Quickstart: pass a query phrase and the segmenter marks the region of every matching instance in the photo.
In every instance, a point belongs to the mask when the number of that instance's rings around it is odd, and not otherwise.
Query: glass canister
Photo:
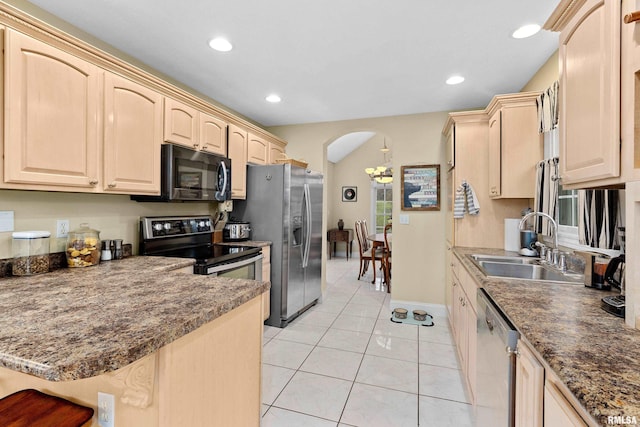
[[[101,245],[99,235],[99,231],[90,228],[88,223],[82,223],[78,229],[69,232],[68,236],[66,252],[68,267],[84,267],[96,265],[100,262],[100,257]]]
[[[25,231],[23,232],[16,232],[12,233],[12,252],[13,256],[12,265],[12,274],[16,276],[31,275],[49,272],[50,232],[46,231]]]

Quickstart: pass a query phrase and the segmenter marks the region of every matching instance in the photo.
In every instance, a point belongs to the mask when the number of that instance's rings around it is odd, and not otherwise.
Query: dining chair
[[[374,251],[374,248],[372,248],[370,242],[367,238],[366,229],[366,220],[359,220],[355,222],[356,235],[358,240],[360,259],[360,265],[359,269],[358,280],[366,274],[370,262],[374,260],[379,260],[382,262],[383,251],[379,249]]]
[[[385,281],[387,285],[387,292],[390,293],[391,281],[392,254],[391,247],[389,243],[388,234],[392,229],[392,224],[388,223],[384,228],[383,235],[384,233],[384,240],[385,244],[383,254],[383,261],[382,259]]]

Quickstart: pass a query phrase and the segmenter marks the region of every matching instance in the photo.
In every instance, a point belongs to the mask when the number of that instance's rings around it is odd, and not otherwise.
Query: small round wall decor
[[[349,186],[343,186],[342,189],[342,201],[345,202],[353,202],[357,201],[357,187]]]

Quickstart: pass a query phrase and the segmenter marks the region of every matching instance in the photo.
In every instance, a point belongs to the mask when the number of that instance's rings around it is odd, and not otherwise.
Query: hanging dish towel
[[[478,199],[475,192],[470,184],[463,180],[460,186],[456,189],[456,193],[454,201],[454,218],[463,218],[466,211],[471,215],[475,215],[479,214],[480,207]]]

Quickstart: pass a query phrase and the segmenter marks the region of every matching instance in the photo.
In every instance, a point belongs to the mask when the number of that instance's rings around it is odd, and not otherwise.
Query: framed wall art
[[[410,210],[423,211],[436,211],[440,210],[440,165],[418,165],[414,166],[401,166],[401,210],[410,211]]]
[[[357,200],[357,187],[353,186],[343,186],[342,189],[342,201],[345,202],[356,202]]]

